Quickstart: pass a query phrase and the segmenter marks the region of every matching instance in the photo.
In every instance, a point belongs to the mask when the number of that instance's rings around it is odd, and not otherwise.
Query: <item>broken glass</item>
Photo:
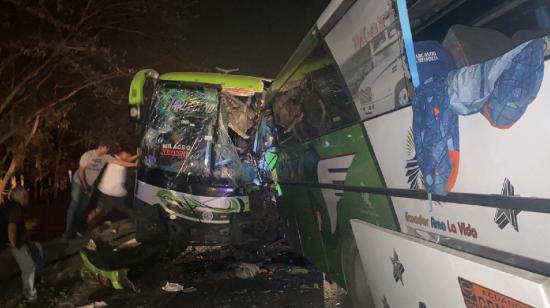
[[[230,137],[229,128],[236,132],[240,138],[249,139],[249,135],[256,129],[259,118],[259,108],[254,99],[250,97],[236,97],[221,93],[216,89],[194,86],[184,86],[180,84],[161,83],[157,86],[153,99],[153,104],[148,126],[144,134],[142,162],[148,168],[160,169],[175,180],[179,177],[184,178],[188,181],[195,181],[206,182],[214,185],[219,184],[237,186],[243,182],[252,181],[253,177],[249,171],[245,173],[237,148]]]
[[[259,106],[255,102],[253,96],[243,97],[233,96],[222,92],[221,97],[221,101],[227,112],[227,117],[226,119],[229,127],[243,139],[249,139],[251,131],[254,131],[258,124],[259,120]]]

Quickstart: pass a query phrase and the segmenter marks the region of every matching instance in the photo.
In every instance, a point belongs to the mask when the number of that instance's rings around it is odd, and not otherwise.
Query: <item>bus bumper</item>
[[[136,198],[134,202],[134,207],[136,219],[136,239],[141,242],[162,240],[170,243],[181,242],[188,244],[217,245],[228,245],[237,246],[257,242],[275,240],[279,234],[279,223],[277,210],[274,204],[267,206],[252,206],[250,211],[235,213],[230,213],[228,223],[215,223],[199,222],[185,219],[172,214],[160,204],[149,204]]]

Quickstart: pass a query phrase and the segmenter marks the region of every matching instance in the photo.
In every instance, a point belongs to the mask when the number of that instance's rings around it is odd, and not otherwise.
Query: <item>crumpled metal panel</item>
[[[259,122],[259,106],[252,101],[252,97],[237,97],[222,93],[221,97],[221,101],[227,112],[228,127],[238,134],[242,139],[249,139],[250,135],[249,134],[252,128],[256,128]]]
[[[214,178],[222,178],[232,180],[235,185],[243,179],[244,172],[242,164],[236,149],[228,133],[228,107],[223,103],[220,107],[219,118],[219,124],[217,130],[217,137],[214,151],[215,153],[215,162],[213,172]]]

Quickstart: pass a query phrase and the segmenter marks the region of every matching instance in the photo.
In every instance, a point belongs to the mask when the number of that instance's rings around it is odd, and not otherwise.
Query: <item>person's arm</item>
[[[8,226],[8,237],[9,243],[11,247],[19,249],[21,244],[22,243],[18,243],[17,238],[17,225],[14,223],[9,223]]]
[[[140,148],[138,147],[136,151],[136,154],[130,157],[129,160],[130,162],[134,162],[135,161],[139,158],[140,154]]]
[[[90,160],[90,158],[88,152],[85,152],[81,157],[79,163],[78,175],[82,188],[85,193],[89,193],[89,183],[87,183],[86,178],[85,169]]]
[[[134,162],[130,162],[122,160],[121,160],[110,155],[106,155],[108,156],[105,158],[106,163],[111,163],[119,165],[125,167],[129,168],[138,166],[136,165],[138,164]]]
[[[115,159],[117,160],[112,161],[111,163],[112,163],[122,166],[130,168],[135,167],[137,166],[137,162],[129,162],[121,160]]]
[[[89,185],[86,180],[85,171],[85,166],[80,165],[78,170],[78,174],[82,188],[86,194],[89,190]]]

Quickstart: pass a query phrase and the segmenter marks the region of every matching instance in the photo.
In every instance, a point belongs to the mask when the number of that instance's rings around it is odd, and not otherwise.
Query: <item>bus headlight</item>
[[[140,106],[131,106],[129,110],[130,119],[133,121],[139,121],[140,119]]]

